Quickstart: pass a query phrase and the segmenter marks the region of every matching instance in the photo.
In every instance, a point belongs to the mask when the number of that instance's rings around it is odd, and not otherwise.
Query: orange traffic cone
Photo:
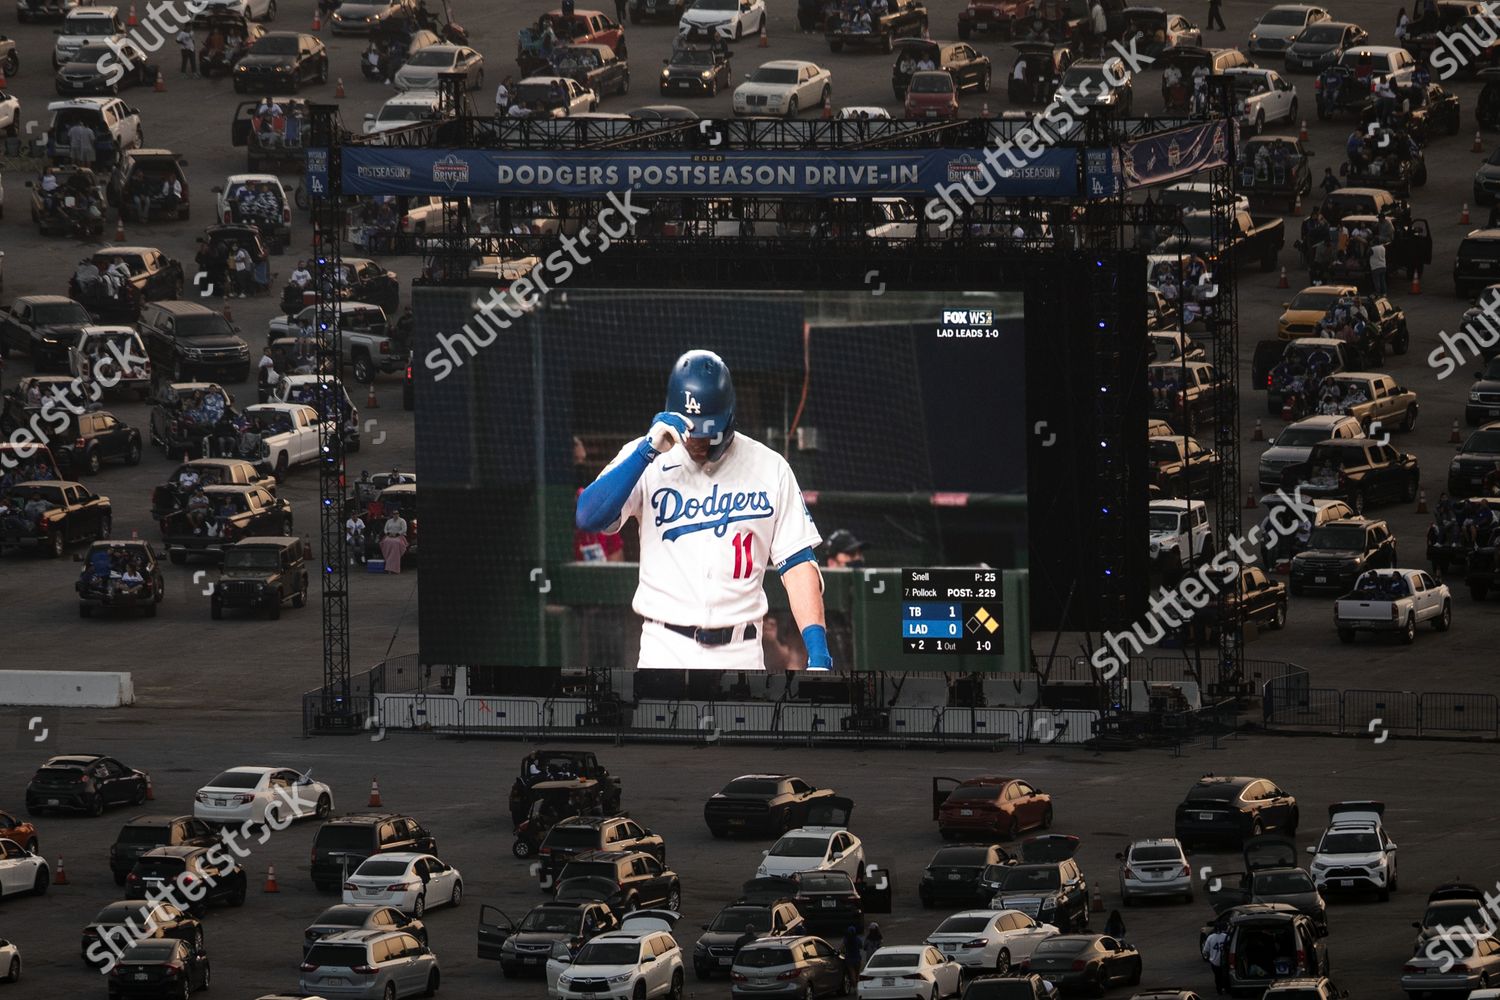
[[[154,92],[160,93],[162,92],[166,92],[167,88],[165,84],[164,75],[159,68],[154,87]]]
[[[769,47],[769,42],[767,30],[763,19],[759,36],[759,47],[764,48]]]
[[[1257,417],[1254,427],[1252,440],[1257,441],[1264,441],[1264,436],[1261,419]]]
[[[1283,289],[1289,288],[1289,283],[1287,270],[1284,266],[1281,268],[1279,280],[1278,288]]]
[[[1091,912],[1103,912],[1104,906],[1101,891],[1096,884],[1092,892],[1090,908]]]
[[[824,120],[830,120],[834,117],[831,102],[825,102],[822,109],[821,118]]]
[[[312,32],[319,32],[321,29],[321,10],[315,10],[311,28]]]
[[[1461,434],[1458,421],[1455,419],[1452,423],[1450,434],[1449,443],[1454,444],[1461,443]]]
[[[8,85],[4,71],[3,66],[0,66],[0,90],[6,89]]]
[[[379,408],[379,405],[373,380],[369,385],[368,389],[366,405],[367,409]]]
[[[1428,509],[1425,492],[1425,489],[1419,491],[1419,496],[1416,511],[1417,514],[1424,514],[1428,513]]]
[[[1257,505],[1253,484],[1247,487],[1244,508],[1247,509],[1254,509]]]
[[[1482,136],[1480,131],[1476,130],[1472,147],[1471,148],[1471,152],[1476,153],[1482,153],[1483,149]]]
[[[59,855],[57,861],[56,872],[52,879],[52,885],[57,886],[68,885],[69,883],[65,869],[62,856]]]
[[[381,795],[378,784],[378,780],[372,777],[370,795],[368,803],[368,807],[382,807]]]
[[[137,16],[135,5],[131,4],[129,8],[127,22],[127,27],[135,27],[139,24]]]
[[[154,792],[154,786],[152,780],[148,774],[147,780],[146,797],[147,801],[152,801],[155,799]]]
[[[342,99],[346,97],[345,89],[342,78],[338,78],[335,96],[338,99]]]
[[[279,893],[279,888],[276,877],[274,865],[269,865],[268,871],[264,887],[264,893]]]
[[[1470,213],[1467,203],[1463,203],[1459,223],[1465,225],[1470,224]]]
[[[993,117],[993,114],[989,108],[987,101],[982,104],[981,114],[981,118],[988,119]]]
[[[1300,129],[1299,138],[1302,141],[1309,141],[1309,135],[1308,124],[1306,120],[1302,120]]]
[[[1422,291],[1419,271],[1414,271],[1412,275],[1411,290],[1411,294],[1416,295],[1420,295]]]
[[[123,222],[123,207],[117,213],[117,225],[114,236],[114,240],[118,243],[124,241],[126,237]]]

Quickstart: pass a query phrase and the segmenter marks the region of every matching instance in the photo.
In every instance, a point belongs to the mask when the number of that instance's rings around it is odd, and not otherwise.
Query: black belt
[[[659,622],[668,630],[692,639],[704,646],[718,646],[730,643],[734,638],[734,632],[738,625],[719,628],[706,628],[690,626],[682,626]],[[758,634],[755,624],[747,624],[744,629],[743,640],[754,640]]]

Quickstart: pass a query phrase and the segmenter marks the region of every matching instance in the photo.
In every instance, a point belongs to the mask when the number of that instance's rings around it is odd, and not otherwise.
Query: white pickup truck
[[[1341,642],[1353,643],[1357,631],[1375,631],[1396,632],[1404,644],[1414,643],[1417,625],[1428,621],[1436,631],[1447,631],[1451,624],[1452,612],[1451,594],[1447,585],[1435,581],[1427,572],[1411,569],[1379,569],[1366,571],[1357,580],[1353,591],[1335,602],[1335,622]]]
[[[291,403],[266,403],[249,406],[244,413],[253,423],[261,439],[258,455],[248,456],[262,471],[274,471],[278,481],[284,481],[288,469],[293,466],[317,463],[320,453],[320,421],[317,410],[307,405]]]

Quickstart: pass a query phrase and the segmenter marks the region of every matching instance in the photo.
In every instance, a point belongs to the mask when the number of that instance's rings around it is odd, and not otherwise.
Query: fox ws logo
[[[993,311],[986,309],[976,309],[972,310],[943,310],[943,323],[949,325],[976,327],[993,325]]]
[[[469,184],[469,165],[467,161],[453,153],[449,154],[433,163],[432,172],[433,181],[444,184],[450,191],[460,184]]]

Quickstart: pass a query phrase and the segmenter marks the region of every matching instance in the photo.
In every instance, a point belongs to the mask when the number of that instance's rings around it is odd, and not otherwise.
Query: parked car
[[[1366,569],[1381,567],[1393,568],[1399,565],[1395,538],[1385,521],[1354,517],[1327,522],[1312,529],[1305,549],[1292,558],[1290,585],[1293,596],[1299,596],[1311,588],[1326,588],[1346,592]]]
[[[9,508],[30,512],[26,517],[10,517],[0,524],[0,553],[9,548],[34,548],[53,558],[61,558],[69,547],[82,542],[108,538],[112,528],[112,506],[108,497],[97,495],[80,483],[64,480],[17,482],[5,490],[3,498]]]
[[[205,887],[200,897],[189,900],[184,892],[184,905],[188,912],[200,918],[206,911],[208,904],[221,902],[231,907],[243,906],[246,897],[248,877],[243,867],[219,846],[206,847],[191,844],[154,847],[139,857],[127,878],[125,886],[127,900],[158,899],[173,893],[172,884],[185,885],[200,881]]]
[[[458,870],[430,854],[413,852],[390,852],[376,855],[365,860],[343,884],[343,902],[348,905],[389,905],[413,917],[422,918],[429,906],[459,906],[463,890],[461,875]]]
[[[407,915],[395,907],[340,904],[326,908],[304,931],[303,948],[304,960],[317,942],[333,936],[353,931],[403,932],[411,935],[424,945],[428,943],[427,930],[422,920]]]
[[[1238,998],[1260,997],[1275,980],[1327,976],[1330,970],[1326,941],[1318,932],[1313,920],[1293,907],[1279,903],[1255,903],[1233,908],[1224,914],[1228,930],[1225,954],[1234,958],[1227,968],[1231,996]]]
[[[836,796],[832,789],[814,787],[800,778],[788,775],[766,774],[747,774],[734,779],[705,803],[704,819],[714,837],[724,837],[732,833],[755,833],[761,835],[777,835],[803,825],[810,804]]]
[[[201,948],[203,943],[202,921],[168,901],[120,900],[104,906],[83,929],[81,937],[81,954],[85,963],[95,967],[104,965],[111,956],[110,942],[121,942],[121,938],[130,936],[132,927],[140,931],[139,938],[146,940],[182,940],[195,949]],[[125,880],[123,876],[118,881],[123,885]]]
[[[989,907],[994,910],[1012,909],[1066,932],[1087,930],[1089,922],[1088,884],[1074,856],[1078,848],[1079,838],[1067,835],[1048,834],[1029,838],[1022,843],[1019,861],[990,866],[981,876],[982,887],[991,897]]]
[[[336,990],[349,991],[351,986],[360,989],[360,996],[391,998],[436,994],[441,981],[437,958],[426,945],[413,934],[382,929],[368,929],[342,932],[319,940],[307,953],[300,967],[300,990],[332,993]]]
[[[802,109],[828,106],[832,98],[831,72],[813,63],[799,60],[776,60],[764,64],[746,76],[746,82],[738,86],[733,93],[733,110],[735,115],[767,115],[794,119]]]
[[[1331,15],[1323,8],[1301,4],[1277,4],[1262,13],[1250,30],[1246,49],[1252,58],[1264,55],[1272,55],[1286,52],[1307,26],[1331,20]]]
[[[559,902],[585,902],[595,900],[606,903],[617,913],[623,914],[637,909],[658,907],[675,912],[681,910],[681,881],[676,872],[662,865],[653,855],[640,851],[601,850],[584,852],[573,857],[563,866],[558,878],[554,898]]]
[[[939,848],[925,868],[918,886],[918,893],[924,910],[940,905],[986,905],[990,896],[983,890],[981,876],[989,866],[1002,864],[1012,859],[1012,855],[996,844],[970,843]]]
[[[966,973],[993,972],[1000,975],[1012,975],[1023,961],[1029,958],[1039,943],[1059,934],[1058,926],[1040,922],[1034,917],[1015,909],[960,911],[943,920],[924,940],[925,944],[938,948],[946,960],[957,962]]]
[[[1136,948],[1115,938],[1102,935],[1060,935],[1040,942],[1029,959],[1022,963],[1022,970],[1040,975],[1064,989],[1093,989],[1101,996],[1115,985],[1138,986],[1142,975],[1142,958]]]
[[[1122,902],[1128,906],[1139,899],[1164,896],[1179,897],[1190,904],[1194,897],[1193,870],[1181,843],[1176,838],[1156,838],[1134,841],[1125,852],[1115,855],[1121,863],[1119,885]]]
[[[127,821],[120,831],[110,849],[110,867],[116,884],[122,887],[138,859],[156,847],[173,846],[197,846],[208,847],[218,843],[219,837],[204,821],[188,815],[157,814],[136,816]]]
[[[1312,447],[1307,461],[1286,466],[1282,472],[1284,489],[1301,488],[1304,497],[1339,499],[1348,502],[1357,515],[1363,515],[1367,508],[1383,502],[1411,502],[1416,500],[1420,486],[1420,470],[1415,456],[1369,438],[1322,441]]]
[[[1013,838],[1025,830],[1050,828],[1052,820],[1052,797],[1021,779],[987,775],[966,779],[939,777],[932,781],[934,817],[938,821],[940,835],[945,839],[984,834]]]
[[[486,925],[492,927],[498,924],[497,917],[481,914],[480,957],[500,961],[503,975],[507,978],[515,978],[527,973],[545,974],[546,963],[553,958],[572,961],[584,945],[598,935],[618,929],[620,922],[608,905],[600,902],[568,903],[549,902],[532,908],[520,922],[512,927],[500,942],[498,951],[494,948],[492,935],[486,933]],[[491,907],[485,907],[493,914],[499,914]]]
[[[312,850],[311,877],[318,891],[328,891],[339,887],[346,876],[357,868],[369,857],[388,852],[413,852],[431,854],[437,851],[437,841],[420,822],[403,814],[370,812],[350,814],[326,820],[315,835]]]
[[[1353,590],[1335,602],[1335,624],[1341,641],[1352,644],[1358,631],[1394,632],[1404,644],[1414,643],[1418,624],[1428,623],[1437,631],[1448,631],[1452,618],[1452,600],[1448,585],[1436,581],[1425,571],[1408,569],[1368,570],[1361,575]]]
[[[959,965],[945,957],[933,946],[883,946],[867,957],[858,979],[857,993],[859,1000],[905,1000],[914,993],[919,1000],[938,1000],[959,995],[962,985]]]
[[[721,972],[728,973],[742,939],[752,926],[758,937],[802,936],[807,933],[804,919],[791,898],[783,897],[764,901],[739,900],[721,909],[712,922],[703,926],[704,932],[695,946],[693,958],[695,978],[705,980]],[[795,892],[795,880],[790,880],[788,888]]]
[[[1385,803],[1371,800],[1335,802],[1329,806],[1329,825],[1316,845],[1307,847],[1307,853],[1313,856],[1310,873],[1319,891],[1325,894],[1374,890],[1383,902],[1398,888],[1397,846],[1387,833],[1382,822]]]
[[[753,997],[781,997],[813,1000],[832,995],[843,996],[855,990],[856,975],[836,949],[820,937],[788,937],[768,938],[746,945],[736,956],[731,972],[731,1000],[749,1000]],[[565,994],[565,1000],[573,1000]]]
[[[1262,778],[1209,775],[1196,782],[1176,810],[1176,838],[1186,847],[1209,841],[1226,840],[1242,844],[1246,839],[1271,832],[1292,836],[1297,828],[1299,815],[1295,797],[1279,788],[1274,782]]]
[[[186,997],[195,992],[208,989],[210,980],[210,961],[205,951],[181,940],[164,939],[137,942],[125,951],[110,973],[107,992],[110,1000],[140,997],[160,997],[170,992]]]

